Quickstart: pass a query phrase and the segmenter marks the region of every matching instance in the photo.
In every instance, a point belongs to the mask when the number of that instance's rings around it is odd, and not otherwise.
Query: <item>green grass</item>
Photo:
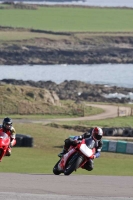
[[[45,153],[45,149],[41,150],[33,148],[17,148],[17,147],[12,149],[12,156],[10,157],[4,157],[1,163],[0,172],[4,172],[23,173],[40,173],[40,174],[44,173],[53,174],[52,170],[54,166],[58,160],[57,153],[61,150],[60,148],[58,152],[53,152]],[[112,153],[108,153],[102,152],[100,158],[94,160],[94,170],[90,172],[87,171],[82,169],[79,169],[75,172],[72,174],[82,174],[101,175],[107,175],[128,176],[133,176],[133,172],[132,168],[133,164],[133,155],[120,154]]]
[[[99,108],[91,107],[93,106],[78,105],[73,102],[72,104],[64,104],[64,106],[47,106],[40,102],[41,112],[44,111],[44,114],[24,114],[23,115],[17,101],[16,104],[14,99],[12,102],[10,102],[11,100],[11,96],[10,94],[10,98],[2,104],[4,109],[1,109],[3,114],[0,115],[0,119],[3,119],[8,111],[10,114],[10,117],[13,119],[32,119],[37,120],[48,119],[65,118],[69,118],[87,116],[103,113],[103,109]],[[32,113],[32,109],[34,113],[38,110],[33,110],[33,109],[31,106],[30,112]],[[26,108],[22,107],[23,113],[27,113],[25,111]],[[12,113],[17,113],[18,109],[21,114],[11,114]],[[14,106],[14,105],[15,104],[15,109],[13,106]],[[27,104],[29,103],[27,100]],[[32,104],[30,101],[30,105]],[[17,97],[19,96],[17,95],[16,95]],[[14,98],[14,94],[13,97]],[[24,95],[23,96],[24,98]],[[18,98],[17,99],[18,101]]]
[[[133,116],[123,116],[125,117],[120,117],[107,119],[99,120],[93,120],[91,121],[92,120],[77,121],[79,120],[75,121],[67,121],[59,122],[60,124],[75,125],[81,125],[90,127],[93,126],[91,127],[98,125],[96,126],[107,127],[133,127]]]
[[[30,135],[34,138],[34,147],[32,148],[16,147],[12,148],[12,153],[11,157],[4,157],[0,165],[0,172],[4,172],[25,173],[46,173],[51,174],[53,168],[55,164],[58,160],[57,154],[61,151],[64,143],[64,139],[72,135],[80,135],[80,133],[72,130],[68,130],[60,128],[60,129],[45,126],[41,124],[17,124],[13,124],[16,129],[17,133],[20,133]],[[80,169],[73,173],[76,174],[81,174],[102,175],[108,175],[129,176],[133,176],[133,172],[132,168],[133,164],[133,155],[113,153],[102,152],[100,158],[94,160],[94,171],[90,172]]]
[[[14,9],[1,9],[0,12],[0,25],[3,26],[20,27],[36,29],[51,31],[74,31],[87,32],[85,31],[94,32],[132,32],[133,30],[133,10],[124,8],[125,9],[107,8],[85,8],[75,7],[77,8],[71,7],[39,7],[39,5],[37,10]]]

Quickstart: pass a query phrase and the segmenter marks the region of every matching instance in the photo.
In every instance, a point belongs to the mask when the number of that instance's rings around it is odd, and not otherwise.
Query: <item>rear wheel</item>
[[[60,175],[61,173],[62,172],[58,170],[58,165],[60,161],[60,159],[56,164],[53,169],[53,173],[56,175]]]
[[[64,171],[64,175],[69,175],[80,166],[84,159],[82,156],[76,155],[74,154],[67,164],[65,170]]]

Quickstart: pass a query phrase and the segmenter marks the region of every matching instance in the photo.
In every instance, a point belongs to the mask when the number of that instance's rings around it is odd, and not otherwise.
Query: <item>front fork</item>
[[[84,155],[80,155],[80,158],[81,156],[83,161],[79,167],[80,168],[84,168],[85,163],[89,161],[89,158],[85,157]]]

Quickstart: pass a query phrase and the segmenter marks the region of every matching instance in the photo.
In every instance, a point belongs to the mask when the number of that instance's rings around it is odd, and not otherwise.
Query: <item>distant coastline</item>
[[[100,0],[101,1],[97,0],[38,0],[40,1],[33,0],[29,1],[31,0],[20,0],[16,1],[12,1],[16,3],[18,2],[32,4],[39,4],[52,5],[57,4],[61,5],[59,4],[68,5],[77,5],[88,6],[109,7],[126,7],[133,8],[133,1],[129,0],[114,0],[110,1]],[[5,1],[1,0],[0,1],[1,2],[5,2],[6,0]]]
[[[12,79],[5,79],[1,81],[0,80],[0,85],[7,84],[17,85],[26,86],[30,86],[38,88],[44,88],[51,91],[55,91],[58,96],[61,100],[68,100],[70,99],[76,101],[77,103],[81,101],[95,102],[99,102],[118,103],[133,103],[133,88],[116,87],[116,86],[105,87],[104,85],[99,84],[93,85],[95,84],[89,84],[79,81],[73,81],[75,80],[69,81],[65,81],[60,84],[57,84],[51,81],[37,81],[39,82],[31,81],[25,81]],[[79,92],[80,90],[80,94]]]

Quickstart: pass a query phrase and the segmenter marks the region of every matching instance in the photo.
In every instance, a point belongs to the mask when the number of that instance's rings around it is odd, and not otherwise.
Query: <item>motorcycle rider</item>
[[[94,161],[93,161],[94,159],[99,157],[100,155],[100,154],[102,147],[103,143],[101,139],[102,139],[103,134],[103,130],[99,127],[97,127],[90,129],[90,130],[82,135],[78,136],[76,136],[73,138],[68,138],[63,142],[65,142],[62,152],[57,156],[61,157],[68,152],[68,148],[69,149],[71,145],[76,147],[78,140],[86,139],[84,138],[89,138],[95,143],[95,147],[96,151],[94,157],[93,155],[93,159],[89,159],[89,161],[85,163],[85,166],[84,164],[83,168],[89,171],[93,170],[94,166]]]
[[[7,134],[10,138],[11,139],[10,146],[9,145],[8,149],[6,153],[6,156],[10,156],[11,154],[11,147],[15,145],[16,143],[16,139],[15,141],[16,136],[16,132],[14,127],[12,125],[13,123],[11,118],[7,117],[6,116],[3,120],[3,122],[1,126],[0,127],[0,132],[4,132],[7,133]]]

